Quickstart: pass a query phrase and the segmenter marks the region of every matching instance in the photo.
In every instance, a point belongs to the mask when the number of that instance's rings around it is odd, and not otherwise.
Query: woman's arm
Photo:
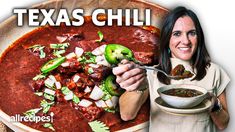
[[[218,96],[218,98],[222,106],[222,109],[218,111],[212,112],[210,112],[210,115],[213,121],[219,130],[223,130],[227,127],[229,120],[230,116],[229,118],[229,115],[227,107],[226,94],[225,90],[221,95]]]
[[[119,101],[120,109],[120,113],[122,120],[126,121],[131,120],[135,118],[139,110],[146,100],[148,96],[148,90],[144,90],[146,91],[143,91],[143,93],[137,92],[136,91],[130,92],[126,92],[120,97]]]
[[[148,96],[148,92],[147,87],[148,89],[148,83],[146,75],[146,71],[142,69],[136,68],[135,64],[126,60],[123,60],[121,64],[117,67],[113,68],[113,72],[115,76],[116,74],[116,81],[121,87],[122,88],[126,90],[127,91],[123,94],[121,96],[119,99],[120,110],[121,118],[126,121],[129,120],[131,120],[135,118],[139,110],[146,100]]]

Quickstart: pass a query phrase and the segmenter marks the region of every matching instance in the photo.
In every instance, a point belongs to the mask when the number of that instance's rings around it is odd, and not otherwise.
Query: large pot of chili
[[[95,120],[94,124],[101,125],[101,128],[108,127],[107,130],[114,131],[120,130],[129,131],[133,131],[141,129],[147,130],[148,124],[148,111],[149,105],[146,101],[146,105],[139,114],[136,119],[130,122],[126,122],[119,120],[118,111],[115,115],[99,108],[94,108],[97,112],[91,113],[74,105],[74,103],[83,101],[73,97],[81,95],[74,94],[70,103],[66,101],[61,103],[59,100],[61,94],[66,99],[70,98],[70,93],[67,97],[66,92],[71,93],[73,83],[66,82],[70,76],[72,81],[77,81],[81,78],[86,78],[88,74],[96,73],[96,69],[84,68],[85,73],[77,73],[73,72],[80,69],[58,69],[60,65],[66,66],[65,60],[74,55],[68,53],[66,57],[61,57],[73,48],[77,49],[74,53],[78,54],[79,50],[83,50],[84,54],[86,53],[85,59],[79,60],[79,64],[71,62],[78,68],[81,63],[85,64],[81,67],[87,66],[87,60],[92,61],[92,57],[89,53],[101,45],[106,45],[111,43],[117,43],[125,46],[125,51],[128,51],[129,56],[135,56],[137,61],[146,64],[151,64],[156,63],[156,59],[158,54],[158,40],[162,20],[168,11],[164,8],[156,4],[140,0],[88,0],[84,1],[80,0],[51,0],[32,6],[32,8],[41,9],[56,9],[55,13],[61,9],[67,9],[68,14],[72,14],[71,12],[76,8],[84,9],[85,21],[89,23],[77,28],[63,26],[55,27],[45,26],[47,27],[32,27],[27,25],[27,16],[24,17],[25,22],[23,26],[17,26],[17,17],[13,16],[6,20],[0,24],[0,77],[0,120],[14,131],[53,131],[54,129],[57,131],[90,131],[94,129],[90,127],[90,122]],[[143,19],[143,11],[147,8],[151,9],[151,26],[143,26],[137,27],[133,26],[127,27],[108,26],[104,27],[99,27],[95,26],[90,23],[92,11],[98,8],[109,9],[139,9],[140,12],[139,19]],[[12,116],[19,115],[24,116],[24,113],[30,112],[26,110],[32,109],[40,111],[41,109],[45,112],[48,107],[53,111],[54,117],[54,124],[23,122],[12,122]],[[51,84],[46,78],[42,83],[43,91],[49,94],[51,93],[56,94],[57,102],[49,102],[50,96],[43,97],[35,95],[38,91],[37,86],[39,85],[38,81],[36,86],[30,82],[35,79],[36,74],[41,73],[49,78],[54,78],[62,80],[61,84],[65,83],[67,87],[63,87],[60,94],[55,89],[55,93],[50,89],[44,88]],[[98,78],[96,75],[92,80],[95,85],[100,85],[101,80],[104,80],[104,85],[107,84],[109,89],[105,92],[111,91],[111,96],[119,96],[112,88],[114,77],[107,77],[107,80]],[[51,48],[45,58],[42,51],[48,46]],[[104,41],[98,42],[94,38],[104,36]],[[67,44],[63,42],[72,42],[67,45],[54,44],[53,42],[57,43],[61,40],[63,44]],[[143,59],[143,56],[150,56],[154,59]],[[98,110],[108,113],[100,116]],[[83,82],[89,87],[89,79]],[[55,69],[59,70],[60,77],[58,77]],[[100,33],[96,36],[97,31],[102,31],[102,36]],[[88,100],[83,100],[84,104],[87,105]],[[54,54],[61,47],[60,53]],[[92,90],[100,91],[95,86]],[[70,46],[67,51],[61,51]],[[43,106],[42,99],[46,98]],[[53,55],[60,59],[54,59]],[[46,74],[48,73],[54,74],[51,76]],[[41,48],[39,44],[44,44]],[[52,44],[56,47],[50,46],[48,45]],[[97,99],[97,94],[93,98]],[[41,116],[46,114],[41,112]],[[64,41],[59,39],[61,36]],[[118,47],[116,44],[112,47]],[[67,73],[73,73],[72,76]],[[78,83],[76,83],[76,88],[78,87]],[[92,93],[88,94],[90,98]],[[134,53],[129,53],[130,50]],[[85,94],[80,97],[85,97]],[[38,107],[44,107],[38,109]]]

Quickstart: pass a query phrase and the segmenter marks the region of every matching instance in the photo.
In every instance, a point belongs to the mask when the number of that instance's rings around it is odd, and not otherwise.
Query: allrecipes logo
[[[16,116],[11,116],[10,118],[10,122],[36,122],[34,123],[43,122],[53,122],[53,117],[54,115],[52,114],[48,116],[30,116],[32,117],[27,116],[23,116],[19,114],[14,115]]]

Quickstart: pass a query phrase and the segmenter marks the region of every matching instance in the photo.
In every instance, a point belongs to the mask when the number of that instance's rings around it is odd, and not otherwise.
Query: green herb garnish
[[[52,105],[54,104],[54,102],[50,102],[50,103],[45,100],[42,100],[40,104],[43,109],[43,113],[47,113]]]
[[[102,100],[106,100],[105,101],[111,98],[112,96],[106,89],[105,85],[105,81],[102,81],[101,85],[99,86],[104,93],[104,97],[103,95]]]
[[[62,57],[61,54],[63,54],[67,51],[63,50],[54,50],[53,55],[57,57]]]
[[[85,52],[85,55],[91,57],[97,57],[94,55],[90,52]]]
[[[86,59],[85,56],[82,56],[77,59],[77,60],[82,63],[85,63]]]
[[[27,111],[24,113],[23,114],[28,117],[31,118],[35,116],[37,112],[38,113],[42,108],[35,108],[37,109],[32,109]]]
[[[44,93],[44,98],[49,100],[54,101],[55,97],[52,95],[50,95],[46,93]]]
[[[80,102],[79,96],[78,98],[71,90],[70,91],[68,87],[62,87],[61,90],[62,92],[65,96],[71,94],[73,95],[72,101],[77,104]]]
[[[91,63],[95,64],[96,62],[96,56],[94,55],[90,52],[85,52],[85,55],[84,55],[79,58],[78,59],[79,62],[85,64]]]
[[[43,92],[35,92],[34,94],[38,96],[42,96],[43,94]]]
[[[89,67],[91,68],[88,68],[88,74],[90,74],[94,73],[94,72],[93,68]]]
[[[39,57],[41,58],[45,58],[46,56],[45,52],[43,51],[45,47],[45,46],[38,45],[34,45],[32,46],[31,46],[27,49],[32,49],[33,52],[39,51]]]
[[[70,94],[71,91],[72,93],[71,89],[70,91],[68,87],[62,87],[61,90],[64,95],[66,95]]]
[[[52,131],[56,131],[55,130],[52,124],[50,123],[46,123],[42,125],[44,126],[43,127],[51,129]]]
[[[46,74],[39,74],[37,75],[32,79],[36,81],[37,80],[46,78]]]
[[[46,56],[45,51],[44,53],[43,49],[41,49],[39,55],[40,58],[45,58]]]
[[[63,43],[61,44],[50,44],[50,48],[54,49],[53,54],[54,56],[59,57],[63,57],[60,55],[65,53],[65,49],[69,47],[70,44],[68,43]]]
[[[50,48],[55,49],[62,49],[63,50],[69,47],[70,44],[68,43],[63,43],[61,44],[50,44]]]
[[[107,112],[115,113],[117,110],[109,108],[105,108],[103,109]]]
[[[96,61],[96,56],[94,55],[90,52],[86,52],[85,55],[90,58],[86,60],[86,63],[96,63],[95,59]]]
[[[73,98],[73,102],[77,104],[81,101],[80,100],[74,93]]]
[[[99,39],[97,40],[94,41],[96,42],[102,42],[102,41],[104,37],[102,32],[100,31],[97,32],[97,33],[99,37]]]
[[[109,132],[109,130],[110,132],[109,127],[105,126],[107,125],[102,122],[97,120],[94,121],[90,122],[88,122],[88,123],[91,128],[93,132]]]

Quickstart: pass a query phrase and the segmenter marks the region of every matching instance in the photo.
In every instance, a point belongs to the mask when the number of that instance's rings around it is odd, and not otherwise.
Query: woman
[[[217,65],[211,62],[210,57],[207,51],[205,44],[203,32],[199,21],[196,15],[192,11],[182,7],[178,7],[171,12],[170,12],[166,18],[161,31],[160,42],[160,51],[159,68],[170,74],[172,68],[182,63],[186,70],[190,71],[194,73],[194,77],[178,80],[169,79],[163,74],[151,71],[147,71],[147,75],[144,70],[137,68],[133,62],[128,62],[127,60],[123,60],[119,66],[113,69],[113,73],[117,76],[116,82],[123,88],[127,90],[119,99],[121,118],[124,120],[130,120],[135,118],[141,106],[146,100],[149,94],[150,96],[150,131],[167,132],[215,132],[217,129],[222,130],[226,128],[229,121],[229,116],[226,99],[226,91],[225,89],[230,80],[225,71]],[[202,113],[184,116],[174,115],[161,111],[154,101],[160,95],[156,92],[159,87],[170,84],[184,84],[182,83],[197,85],[206,88],[211,93],[215,94],[212,109]]]

